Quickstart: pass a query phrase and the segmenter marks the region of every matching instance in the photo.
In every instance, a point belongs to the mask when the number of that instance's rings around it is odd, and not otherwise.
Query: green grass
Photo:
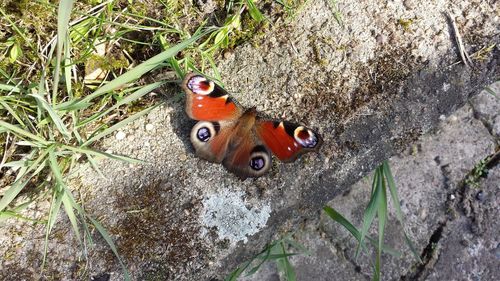
[[[473,169],[468,175],[465,181],[465,184],[473,188],[479,188],[480,186],[480,180],[487,175],[488,171],[488,166],[491,159],[492,158],[488,157],[486,158],[481,160],[475,165]]]
[[[376,251],[373,280],[381,280],[382,252],[386,252],[399,258],[400,254],[384,245],[384,234],[387,221],[388,205],[388,193],[390,194],[390,198],[396,210],[396,218],[404,229],[404,222],[403,215],[399,203],[399,199],[394,179],[388,163],[389,162],[385,161],[375,171],[372,183],[370,200],[364,212],[361,230],[355,227],[352,223],[331,207],[325,206],[323,209],[328,216],[348,230],[358,242],[358,246],[356,250],[355,258],[357,258],[362,250],[367,250],[366,239],[375,247]],[[410,250],[416,259],[421,262],[420,257],[407,233],[403,229],[403,235]],[[376,217],[378,218],[378,228],[377,233],[378,239],[376,240],[368,236],[368,232]]]
[[[178,82],[186,71],[197,70],[202,72],[211,67],[217,74],[215,60],[225,48],[234,47],[237,41],[255,29],[257,25],[244,25],[242,19],[249,18],[256,24],[266,20],[251,0],[236,2],[220,27],[207,27],[207,19],[188,20],[185,11],[196,12],[194,6],[176,1],[165,0],[153,3],[163,7],[164,14],[149,14],[150,6],[137,3],[124,9],[120,1],[62,1],[57,5],[44,1],[22,1],[8,5],[0,4],[1,24],[5,24],[9,35],[0,33],[0,55],[0,139],[4,144],[0,149],[0,171],[5,175],[8,171],[13,177],[2,190],[0,201],[0,220],[17,219],[46,225],[42,271],[45,267],[51,233],[58,221],[58,214],[64,212],[80,245],[84,247],[92,247],[91,229],[95,229],[104,238],[121,265],[126,279],[130,279],[127,269],[112,238],[101,223],[86,212],[79,198],[75,197],[67,177],[85,163],[91,166],[100,174],[97,161],[104,158],[140,164],[141,160],[122,155],[103,152],[95,148],[100,141],[162,104],[143,101],[145,95],[169,82]],[[41,193],[36,200],[50,199],[50,208],[44,218],[27,218],[20,214],[35,200],[23,201],[25,192]],[[178,74],[178,80],[145,83],[142,76],[160,69],[172,69]],[[88,69],[103,69],[106,78],[89,83],[84,79]],[[98,45],[104,45],[112,51],[100,55],[95,52]],[[113,117],[118,110],[128,112],[123,118]],[[198,24],[194,28],[187,22]]]
[[[342,15],[338,7],[338,1],[336,0],[330,0],[330,7],[332,11],[332,13],[335,19],[339,25],[343,28],[344,28],[344,24],[343,22]]]
[[[296,281],[296,276],[295,271],[288,258],[295,255],[302,254],[311,254],[304,247],[291,238],[292,235],[288,235],[281,239],[273,242],[267,246],[258,254],[251,259],[243,263],[230,273],[224,280],[227,281],[235,281],[242,276],[249,276],[255,274],[265,262],[276,262],[278,270],[284,278],[284,280],[291,281]],[[294,250],[294,252],[289,252],[290,248]]]
[[[381,280],[382,264],[382,253],[386,253],[398,258],[401,258],[401,253],[383,243],[388,211],[388,193],[396,211],[396,217],[401,225],[404,226],[404,221],[402,212],[399,205],[399,200],[395,183],[388,162],[384,161],[374,172],[370,200],[364,212],[363,220],[361,230],[332,207],[324,206],[323,211],[334,221],[343,226],[358,242],[355,259],[361,251],[368,251],[367,240],[376,250],[375,262],[372,263],[374,270],[373,280]],[[289,256],[304,254],[310,255],[309,251],[297,242],[290,238],[291,234],[280,240],[275,241],[269,245],[261,252],[251,259],[243,263],[229,274],[225,280],[230,281],[236,280],[241,276],[248,276],[256,273],[265,262],[276,262],[279,271],[284,278],[289,281],[296,280],[296,276],[293,266],[288,259]],[[421,262],[420,257],[407,233],[403,229],[403,235],[410,250],[416,259]],[[378,230],[376,239],[369,236],[368,232],[376,217],[378,218]],[[295,249],[294,253],[289,253],[286,249]]]

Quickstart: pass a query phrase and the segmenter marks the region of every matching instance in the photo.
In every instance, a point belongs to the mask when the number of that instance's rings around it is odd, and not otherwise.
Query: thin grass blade
[[[343,216],[334,209],[326,205],[323,209],[328,216],[348,230],[359,242],[361,235],[359,230]],[[401,257],[401,253],[390,247],[383,245],[383,251],[395,257]],[[377,246],[377,241],[370,237],[371,236],[366,236],[366,238],[372,245]],[[366,244],[362,245],[364,251],[367,251],[366,245]]]
[[[6,220],[12,218],[13,218],[28,222],[33,222],[31,223],[37,224],[46,223],[46,221],[43,221],[29,218],[22,215],[16,212],[12,211],[3,211],[1,212],[0,213],[0,224]]]
[[[121,266],[125,276],[124,280],[131,280],[130,275],[124,263],[121,258],[113,241],[110,236],[106,230],[98,221],[87,215],[87,217],[92,223],[96,228],[107,243],[110,247],[114,254],[117,258]]]
[[[92,156],[88,154],[85,154],[92,168],[98,173],[100,177],[104,179],[106,178],[102,172],[99,168],[96,162]]]
[[[53,123],[61,134],[67,139],[71,138],[71,134],[64,123],[63,122],[58,115],[44,98],[38,94],[29,94],[29,96],[33,97],[38,103],[49,115]]]
[[[70,55],[71,44],[69,36],[66,36],[66,39],[64,49],[64,60],[63,58],[64,67],[63,65],[65,79],[66,91],[71,100],[73,97],[72,88],[72,84],[71,80],[72,76],[71,72],[72,64],[71,60]]]
[[[286,238],[285,237],[284,242],[289,244],[291,246],[298,250],[302,254],[311,255],[311,252],[302,245],[298,243],[298,242],[293,239]]]
[[[168,82],[162,81],[160,82],[156,82],[142,87],[133,93],[120,100],[115,104],[106,110],[101,112],[98,112],[90,117],[81,122],[77,123],[77,127],[80,127],[97,120],[101,117],[105,115],[123,105],[131,103],[137,100],[159,87]]]
[[[183,79],[183,78],[185,75],[185,73],[181,68],[178,61],[177,61],[175,57],[171,57],[168,61],[169,61],[170,66],[176,73],[179,79]]]
[[[377,207],[379,203],[378,200],[376,189],[377,177],[378,177],[377,173],[375,173],[372,185],[372,191],[370,200],[368,205],[364,212],[363,218],[363,222],[360,239],[359,240],[358,246],[356,250],[355,259],[357,259],[359,255],[361,247],[361,246],[364,242],[364,240],[373,221],[376,215],[377,211]]]
[[[278,258],[277,257],[277,262],[278,268],[284,275],[286,280],[289,281],[296,281],[296,276],[295,271],[293,267],[290,263],[288,259],[288,255],[286,251],[285,246],[283,242],[282,242],[277,245],[278,246],[281,252],[282,253],[275,256],[281,255],[284,257]],[[274,256],[274,253],[273,255],[270,256]]]
[[[91,100],[101,95],[114,90],[141,77],[143,75],[156,67],[163,62],[176,55],[180,52],[199,39],[215,30],[214,28],[208,28],[203,32],[195,33],[192,37],[172,47],[153,57],[138,65],[137,66],[111,81],[90,95],[89,95],[76,103],[82,102],[87,103]]]
[[[73,8],[74,0],[63,0],[59,2],[58,10],[57,39],[57,45],[56,62],[54,70],[53,80],[52,103],[55,104],[57,103],[57,98],[58,86],[60,78],[61,63],[64,49],[65,47],[67,48],[70,46],[64,46],[67,40],[69,25],[70,16]]]
[[[253,0],[246,0],[246,5],[248,9],[250,16],[258,23],[259,23],[265,19],[265,18],[256,6]]]
[[[97,141],[106,136],[134,121],[143,116],[147,114],[151,111],[157,107],[162,105],[162,103],[160,103],[145,109],[123,120],[104,130],[98,134],[92,137],[83,143],[82,146],[87,146],[91,144],[96,141]]]
[[[394,205],[396,212],[396,216],[402,228],[406,243],[409,247],[414,257],[422,264],[422,261],[413,242],[408,236],[404,228],[404,219],[403,214],[400,207],[400,202],[395,183],[394,178],[390,169],[389,163],[385,160],[383,163],[383,169],[384,177],[386,178],[388,187],[390,192],[392,204]]]
[[[15,181],[9,189],[5,192],[0,200],[0,211],[2,211],[12,202],[25,186],[29,183],[31,179],[41,171],[45,165],[44,163],[47,157],[48,151],[43,151],[39,156],[33,163],[31,166],[27,167],[25,171],[21,171],[19,172]],[[26,179],[22,180],[24,176],[31,172],[35,168],[35,172],[28,176]]]
[[[19,87],[6,84],[4,84],[0,83],[0,91],[10,92],[21,93],[21,89]]]
[[[378,243],[376,260],[375,265],[375,273],[374,280],[380,280],[381,272],[381,258],[383,246],[384,234],[387,217],[387,201],[386,186],[384,178],[383,170],[383,166],[379,166],[375,172],[378,173],[377,190],[377,197],[379,197],[378,201],[379,203],[377,207],[378,227]]]
[[[260,267],[261,267],[263,263],[269,260],[269,257],[271,253],[271,249],[268,247],[265,251],[265,252],[260,254],[259,256],[264,254],[264,256],[259,263],[247,272],[245,276],[249,276],[252,275],[257,272]]]
[[[483,89],[491,95],[498,99],[500,99],[500,98],[494,90],[490,87],[485,87],[487,88]],[[497,84],[500,81],[496,81]],[[1,86],[0,84],[0,88],[1,90]]]
[[[29,132],[19,127],[6,122],[0,120],[0,128],[4,128],[6,130],[14,133],[21,137],[24,137],[29,138],[45,146],[47,146],[51,143],[44,139]]]
[[[144,161],[125,156],[112,154],[95,150],[89,148],[83,147],[76,147],[64,145],[62,145],[62,149],[63,148],[80,153],[84,154],[88,154],[96,156],[108,158],[112,159],[126,162],[136,164],[140,164],[144,163]]]
[[[246,262],[231,272],[224,280],[225,281],[236,281],[241,275],[248,267],[252,261],[252,260]]]
[[[70,200],[67,193],[65,192],[64,192],[62,197],[62,201],[66,214],[68,217],[72,226],[78,241],[81,245],[82,241],[78,224],[78,220],[75,214]]]
[[[13,183],[11,187],[5,192],[0,200],[0,212],[4,210],[16,197],[29,182],[32,178],[30,176],[29,178],[23,181],[19,180]]]
[[[78,220],[73,210],[73,203],[72,205],[73,200],[70,199],[67,193],[66,185],[63,179],[62,171],[61,170],[54,151],[52,149],[49,153],[49,165],[51,169],[53,175],[57,183],[61,190],[61,199],[66,213],[75,232],[76,237],[80,243],[82,242],[80,232],[78,225]]]
[[[56,221],[61,205],[62,201],[62,197],[59,191],[59,188],[56,186],[53,190],[53,194],[51,202],[51,205],[49,209],[49,213],[46,228],[46,233],[44,241],[44,250],[41,269],[43,270],[46,260],[48,248],[48,242],[49,236]]]
[[[10,114],[22,127],[26,127],[26,126],[22,120],[12,107],[7,103],[3,101],[0,100],[0,105],[7,110]]]

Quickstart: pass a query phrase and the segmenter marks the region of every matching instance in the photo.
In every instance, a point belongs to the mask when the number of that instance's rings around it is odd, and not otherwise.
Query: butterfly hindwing
[[[241,116],[242,110],[232,99],[228,93],[214,82],[201,75],[191,73],[186,75],[182,83],[182,87],[186,93],[186,112],[190,118],[195,120],[212,121],[236,120]]]
[[[221,163],[223,160],[227,152],[229,142],[232,136],[232,129],[234,126],[234,122],[228,121],[215,122],[207,121],[200,121],[191,129],[190,139],[195,149],[197,156],[212,162]]]
[[[246,179],[248,177],[259,177],[266,173],[272,167],[272,160],[270,151],[267,149],[254,133],[248,132],[248,136],[244,136],[239,143],[231,143],[226,156],[223,162],[223,164],[227,169],[235,174],[242,179]]]
[[[300,125],[285,121],[273,121],[257,120],[256,125],[257,134],[266,146],[279,159],[284,162],[293,162],[300,154],[318,150],[322,143],[322,139],[317,133],[310,129]]]

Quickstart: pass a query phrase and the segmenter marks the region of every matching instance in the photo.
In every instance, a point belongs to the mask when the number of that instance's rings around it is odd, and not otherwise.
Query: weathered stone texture
[[[222,277],[239,263],[254,255],[273,239],[292,229],[304,218],[313,217],[324,204],[347,191],[349,187],[375,168],[381,161],[398,152],[436,126],[442,116],[447,116],[466,103],[469,97],[500,76],[499,63],[500,53],[496,47],[481,60],[475,60],[475,69],[468,68],[460,63],[447,21],[442,12],[447,9],[453,14],[470,53],[499,42],[499,36],[495,4],[490,1],[421,1],[417,4],[406,1],[354,1],[338,3],[344,24],[339,24],[332,15],[328,0],[309,2],[291,22],[285,23],[275,15],[269,15],[274,24],[264,35],[227,53],[226,58],[219,66],[226,87],[244,107],[256,106],[258,111],[270,118],[292,120],[315,128],[324,136],[324,145],[318,154],[308,154],[291,164],[275,163],[268,176],[242,182],[219,165],[195,158],[188,136],[192,123],[185,115],[182,102],[170,100],[162,107],[123,129],[120,138],[110,138],[102,143],[103,149],[146,160],[146,165],[130,165],[106,160],[99,163],[105,180],[88,167],[83,167],[75,179],[73,188],[89,213],[100,220],[110,232],[135,279],[156,279],[200,280]],[[96,247],[88,252],[91,264],[87,265],[72,254],[78,245],[70,231],[69,223],[62,215],[58,235],[53,234],[48,256],[55,260],[49,264],[48,275],[68,277],[82,273],[92,277],[108,274],[112,280],[122,280],[121,268],[105,243],[94,230]],[[0,228],[0,255],[12,252],[19,265],[3,262],[0,266],[17,266],[21,274],[25,268],[40,264],[27,256],[39,257],[43,250],[44,230],[29,223],[9,222],[8,226]],[[257,215],[259,222],[242,235],[226,235],[226,230],[207,222],[205,214],[221,214],[228,211],[219,203],[207,211],[207,202],[218,202],[225,198],[238,198],[229,217],[235,218],[242,212],[248,214],[263,206],[269,206],[269,213]],[[462,137],[457,134],[453,140],[458,148],[455,158],[429,159],[419,167],[429,174],[418,177],[432,177],[438,186],[442,183],[439,171],[441,163],[462,162],[469,167],[477,155],[461,144]],[[428,210],[417,216],[425,217],[423,224],[434,225],[437,214],[432,213],[435,201],[421,202],[422,206],[415,207],[406,199],[408,209]],[[17,251],[15,239],[20,236],[34,238],[23,242],[22,250]],[[168,97],[180,91],[175,87],[160,89]],[[449,179],[459,178],[463,170],[450,170]],[[441,200],[446,192],[437,186],[435,200]],[[48,209],[44,202],[35,208],[43,213]],[[29,216],[33,213],[31,209],[22,214]],[[423,235],[416,238],[423,244]]]

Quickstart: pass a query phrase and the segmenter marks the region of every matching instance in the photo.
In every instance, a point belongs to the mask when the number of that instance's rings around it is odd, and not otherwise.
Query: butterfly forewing
[[[242,110],[232,99],[228,93],[214,82],[200,75],[194,74],[187,74],[182,84],[182,87],[186,93],[186,105],[185,110],[189,117],[194,120],[211,121],[236,120],[242,115]]]
[[[260,120],[256,122],[256,128],[257,134],[276,157],[285,162],[289,162],[294,161],[297,157],[303,153],[311,151],[315,151],[322,145],[322,139],[316,132],[303,126],[284,121],[268,121]]]

